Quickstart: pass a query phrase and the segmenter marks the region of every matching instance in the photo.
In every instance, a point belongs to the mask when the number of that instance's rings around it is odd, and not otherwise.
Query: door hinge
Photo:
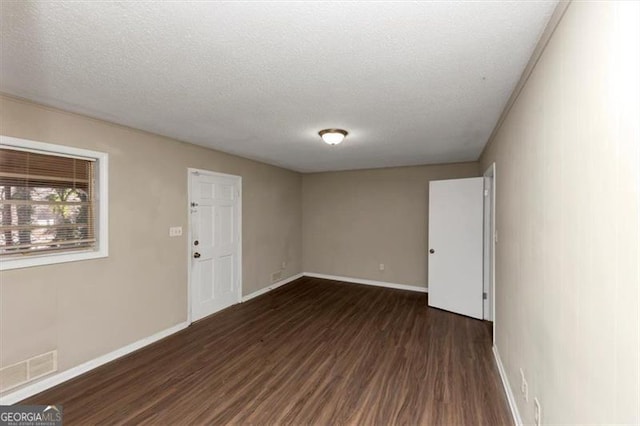
[[[486,198],[489,194],[489,191],[490,190],[486,189],[484,191],[484,195]]]
[[[487,292],[483,292],[483,300],[487,300],[488,297]]]

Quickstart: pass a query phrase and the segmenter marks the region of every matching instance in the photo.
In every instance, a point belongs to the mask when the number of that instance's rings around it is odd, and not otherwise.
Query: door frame
[[[187,246],[187,277],[188,281],[187,290],[187,321],[189,325],[193,322],[192,307],[193,284],[191,275],[192,265],[192,249],[191,234],[192,230],[191,207],[192,198],[191,183],[191,178],[194,173],[233,179],[238,184],[238,207],[237,211],[239,247],[237,272],[238,280],[237,300],[236,304],[241,302],[242,298],[242,285],[243,281],[242,272],[242,254],[243,250],[242,243],[242,176],[228,174],[201,169],[193,168],[187,168],[187,216],[188,220],[186,244]]]
[[[489,212],[489,214],[484,216],[483,221],[484,225],[483,238],[483,291],[487,293],[487,298],[484,302],[483,306],[484,310],[483,314],[484,320],[493,321],[493,333],[495,337],[495,267],[496,223],[495,211],[496,199],[496,167],[494,161],[483,174],[485,181],[489,178],[491,182],[489,194],[483,198],[483,212]],[[486,251],[488,246],[489,252]]]

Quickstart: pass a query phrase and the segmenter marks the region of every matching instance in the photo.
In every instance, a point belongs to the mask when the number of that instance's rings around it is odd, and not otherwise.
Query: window
[[[0,137],[0,270],[103,257],[107,256],[107,154],[1,136]]]

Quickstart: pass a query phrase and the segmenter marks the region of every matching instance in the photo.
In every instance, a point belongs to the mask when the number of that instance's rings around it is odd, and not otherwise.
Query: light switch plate
[[[176,226],[178,227],[170,227],[169,230],[169,236],[171,237],[175,237],[182,236],[182,227],[180,226]]]

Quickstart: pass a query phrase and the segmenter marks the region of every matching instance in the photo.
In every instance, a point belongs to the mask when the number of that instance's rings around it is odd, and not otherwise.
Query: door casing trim
[[[489,192],[489,196],[485,195],[483,199],[483,292],[487,293],[488,298],[485,301],[489,303],[483,303],[483,316],[485,320],[494,321],[494,300],[495,272],[495,163],[492,163],[483,174],[485,181],[485,187],[487,178],[491,179]],[[484,214],[488,211],[489,215]]]

